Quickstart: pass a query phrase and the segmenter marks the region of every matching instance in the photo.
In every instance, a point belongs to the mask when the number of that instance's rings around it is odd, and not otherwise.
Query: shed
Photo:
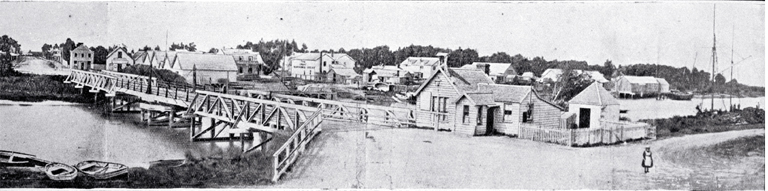
[[[659,84],[659,93],[669,93],[670,91],[669,83],[663,78],[656,78]]]
[[[601,128],[600,121],[619,121],[619,114],[620,104],[609,92],[602,87],[599,83],[595,82],[586,88],[581,92],[568,101],[569,106],[567,111],[570,113],[575,113],[577,117],[576,123],[579,128]]]

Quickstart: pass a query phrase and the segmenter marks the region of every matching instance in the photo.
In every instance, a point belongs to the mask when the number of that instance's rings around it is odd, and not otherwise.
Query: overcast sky
[[[658,63],[675,66],[694,66],[711,72],[713,5],[717,3],[716,22],[718,57],[717,71],[727,69],[731,59],[731,46],[734,46],[735,62],[743,61],[736,67],[735,76],[741,83],[765,86],[765,2],[731,2],[727,3],[697,2],[634,3],[630,2],[471,2],[262,2],[257,3],[167,2],[0,2],[0,33],[9,35],[20,42],[22,49],[39,51],[43,43],[63,43],[67,37],[90,46],[99,45],[126,44],[131,49],[137,49],[145,45],[165,47],[167,31],[169,42],[194,42],[201,51],[215,47],[233,47],[246,41],[278,39],[294,39],[299,43],[306,43],[310,49],[347,49],[387,45],[394,49],[412,44],[452,48],[475,48],[481,56],[501,51],[528,57],[541,56],[548,60],[584,60],[592,64],[600,64],[611,59],[615,64]]]

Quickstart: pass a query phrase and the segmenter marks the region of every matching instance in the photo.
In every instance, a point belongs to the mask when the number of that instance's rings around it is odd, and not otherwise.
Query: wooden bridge
[[[323,120],[338,120],[359,121],[383,125],[398,126],[415,124],[414,114],[412,110],[355,103],[347,103],[336,101],[270,93],[250,90],[244,95],[234,95],[210,91],[200,86],[193,87],[187,84],[169,83],[145,76],[114,72],[102,71],[98,73],[78,70],[74,70],[64,82],[75,84],[76,88],[88,89],[97,95],[103,93],[112,103],[110,108],[111,112],[120,111],[132,111],[131,106],[137,105],[142,114],[142,120],[146,119],[148,125],[159,120],[167,120],[169,127],[176,127],[179,122],[189,122],[190,141],[221,140],[239,139],[244,153],[259,149],[264,150],[264,146],[278,136],[288,137],[284,143],[272,154],[274,171],[273,182],[278,179],[306,148],[307,144],[320,132]],[[252,141],[249,147],[245,142],[246,138]]]

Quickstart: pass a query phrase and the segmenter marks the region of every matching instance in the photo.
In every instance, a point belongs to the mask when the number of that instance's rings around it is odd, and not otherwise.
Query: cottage
[[[500,133],[510,135],[518,135],[520,127],[545,128],[559,128],[559,119],[563,109],[542,99],[530,86],[520,86],[496,84],[483,71],[476,69],[468,69],[450,68],[445,70],[441,68],[415,92],[417,105],[416,120],[417,126],[421,126],[452,130],[457,133],[467,135],[481,135],[495,133]]]
[[[284,63],[293,77],[315,80],[322,80],[325,78],[328,71],[333,68],[354,68],[356,61],[351,57],[344,53],[330,53],[322,52],[320,53],[295,53],[291,56],[286,56],[283,60]]]
[[[413,81],[415,74],[411,73],[396,66],[374,66],[370,68],[363,71],[362,79],[364,83],[376,83],[399,84],[406,84]]]
[[[613,91],[617,93],[621,97],[643,97],[657,95],[660,91],[660,87],[661,85],[658,79],[651,76],[630,76],[624,75],[620,76],[614,80],[614,86]],[[668,90],[668,82],[667,84],[667,92]]]
[[[550,68],[544,71],[539,79],[540,82],[553,82],[558,80],[562,75],[563,74],[563,70],[562,69]]]
[[[569,106],[567,112],[576,114],[576,127],[581,128],[601,128],[601,121],[610,121],[615,122],[619,121],[620,106],[618,101],[606,90],[598,83],[596,81],[586,88],[581,92],[568,101]]]
[[[498,63],[478,62],[474,62],[469,65],[462,66],[462,68],[474,68],[479,69],[483,71],[490,76],[493,81],[497,83],[503,83],[512,82],[517,75],[518,75],[511,63]]]
[[[148,51],[138,51],[133,54],[132,55],[132,59],[134,60],[134,64],[139,65],[149,65],[148,61],[149,53]]]
[[[88,70],[93,69],[94,55],[93,51],[90,50],[86,45],[82,44],[81,44],[74,49],[70,51],[70,62],[69,67],[72,69],[84,70]]]
[[[106,70],[121,72],[122,72],[123,68],[125,68],[129,66],[134,65],[134,59],[129,55],[125,49],[126,48],[116,48],[116,49],[109,53],[106,60]]]
[[[328,73],[326,78],[329,82],[343,84],[356,84],[355,79],[359,80],[361,76],[354,71],[354,69],[350,68],[332,68]]]
[[[188,83],[207,84],[218,84],[236,81],[237,72],[238,69],[236,64],[230,55],[202,54],[184,53],[182,54],[176,54],[170,69],[184,77]]]
[[[259,75],[262,68],[265,64],[259,52],[254,52],[249,49],[228,49],[224,48],[226,49],[221,49],[220,54],[231,55],[235,61],[238,67],[238,75],[243,75],[252,74]]]

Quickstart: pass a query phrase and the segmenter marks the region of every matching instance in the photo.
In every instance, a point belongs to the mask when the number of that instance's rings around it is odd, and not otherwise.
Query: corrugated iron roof
[[[502,102],[518,103],[522,102],[525,97],[532,91],[532,87],[530,86],[509,85],[495,84],[479,84],[478,87],[478,91],[491,92],[493,93],[495,101]]]

